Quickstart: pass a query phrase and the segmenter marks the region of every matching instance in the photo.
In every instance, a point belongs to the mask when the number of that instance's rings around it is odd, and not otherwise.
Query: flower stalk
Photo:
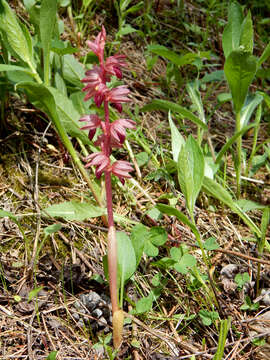
[[[129,172],[133,171],[133,167],[127,161],[121,160],[111,163],[110,156],[113,148],[118,148],[122,147],[126,137],[126,129],[135,129],[135,122],[129,119],[123,118],[110,122],[110,111],[109,104],[115,108],[120,114],[122,111],[122,103],[126,103],[130,101],[128,97],[129,91],[127,86],[123,85],[112,88],[108,87],[106,83],[110,82],[112,75],[122,80],[122,73],[121,69],[126,66],[125,60],[125,56],[117,54],[104,59],[104,51],[106,39],[106,32],[103,26],[102,30],[93,42],[89,41],[87,43],[89,47],[97,56],[99,60],[99,65],[94,65],[91,70],[86,71],[86,77],[81,81],[86,84],[83,90],[86,94],[84,101],[93,98],[97,108],[103,105],[104,111],[104,122],[97,114],[85,115],[79,120],[86,123],[81,129],[88,130],[88,136],[91,141],[96,134],[98,128],[102,131],[93,144],[100,147],[100,152],[93,153],[86,157],[86,168],[92,166],[96,166],[95,175],[99,179],[104,173],[107,205],[108,229],[108,265],[110,292],[112,306],[113,320],[113,339],[115,348],[119,348],[122,342],[123,316],[123,311],[119,308],[118,299],[117,276],[117,242],[113,214],[112,190],[111,175],[113,174],[118,177],[123,185],[126,178],[131,178]]]

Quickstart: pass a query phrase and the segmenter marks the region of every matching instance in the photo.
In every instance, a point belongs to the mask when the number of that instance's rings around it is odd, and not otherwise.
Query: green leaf
[[[62,225],[58,223],[50,225],[45,228],[44,227],[44,231],[45,237],[46,237],[58,231],[62,228]]]
[[[122,27],[121,28],[116,34],[116,38],[121,37],[127,35],[131,33],[137,32],[137,30],[130,25],[128,24]]]
[[[136,270],[136,258],[135,253],[132,242],[127,234],[123,232],[117,232],[116,236],[117,238],[117,243],[118,265],[118,279],[120,280],[121,286],[133,275]]]
[[[137,314],[141,314],[147,312],[148,312],[152,309],[153,301],[154,301],[153,296],[154,295],[150,294],[146,297],[144,297],[140,299],[137,301],[136,306],[135,313]]]
[[[174,266],[175,270],[183,274],[187,274],[190,268],[196,265],[196,261],[195,257],[190,254],[186,253],[187,254],[184,254],[178,262],[174,264]]]
[[[135,252],[136,260],[136,267],[137,267],[141,259],[144,249],[146,238],[148,238],[149,232],[145,225],[139,224],[132,228],[131,235],[131,241]]]
[[[242,128],[247,125],[249,121],[251,116],[252,116],[253,112],[256,108],[262,101],[263,100],[263,96],[261,94],[257,93],[254,94],[256,95],[251,95],[247,97],[247,100],[244,106],[241,110],[240,119],[241,128]]]
[[[81,82],[82,78],[84,78],[85,74],[85,70],[82,64],[78,62],[74,56],[68,54],[63,56],[63,76],[65,80],[81,89],[83,85]]]
[[[169,101],[156,99],[157,100],[153,100],[150,104],[148,104],[141,109],[142,112],[154,110],[164,110],[169,111],[170,109],[173,113],[175,112],[180,114],[183,118],[187,118],[188,119],[205,130],[208,130],[208,128],[206,124],[205,124],[196,116],[190,111],[183,107],[175,103]]]
[[[184,194],[186,201],[187,207],[191,216],[193,216],[194,208],[196,200],[201,188],[203,180],[204,174],[204,158],[199,145],[190,134],[187,140],[185,146],[181,149],[178,160],[178,178],[182,193]]]
[[[157,204],[156,206],[160,212],[161,212],[170,216],[176,216],[178,220],[189,226],[190,228],[196,236],[196,237],[200,237],[200,236],[197,229],[187,217],[181,212],[175,208],[164,204]]]
[[[194,80],[196,81],[189,82],[186,86],[188,93],[193,105],[195,106],[197,112],[198,112],[200,120],[204,123],[206,123],[205,114],[204,115],[204,110],[201,98],[201,95],[199,91],[199,82],[198,80]]]
[[[73,105],[72,101],[60,92],[59,90],[52,87],[47,87],[53,96],[55,101],[56,106],[56,110],[59,118],[66,131],[70,136],[79,138],[84,144],[90,144],[90,141],[88,137],[87,132],[80,130],[81,124],[79,121],[80,115]]]
[[[215,250],[219,248],[220,248],[220,246],[217,242],[216,238],[212,237],[209,237],[204,243],[203,245],[204,249],[209,250],[207,251]]]
[[[10,212],[3,210],[0,209],[0,218],[7,217],[14,221],[16,224],[18,221],[18,220],[16,216]]]
[[[230,148],[232,145],[237,139],[239,137],[249,130],[255,126],[255,124],[251,124],[251,125],[246,126],[232,136],[225,144],[219,152],[216,159],[215,163],[218,165],[221,162],[224,155]]]
[[[40,36],[43,50],[44,72],[44,81],[46,85],[49,85],[50,73],[50,54],[51,42],[53,35],[56,22],[57,4],[57,0],[42,0],[41,4],[40,13],[40,26],[39,28],[40,32]]]
[[[83,221],[90,218],[95,217],[103,216],[106,212],[106,210],[93,205],[88,203],[82,203],[74,201],[67,201],[62,203],[53,205],[48,207],[41,212],[43,216],[49,215],[53,217],[58,217],[63,218],[67,220],[72,220]]]
[[[236,2],[232,2],[229,7],[228,16],[228,24],[225,26],[222,38],[222,44],[225,57],[226,58],[229,56],[232,51],[237,50],[238,50],[239,46],[240,39],[241,33],[241,25],[243,21],[243,14],[241,6]]]
[[[241,199],[234,202],[243,210],[241,211],[246,212],[258,209],[264,209],[265,207],[265,206],[258,203],[256,203],[250,200],[245,199]]]
[[[225,204],[235,213],[249,226],[250,230],[254,233],[259,237],[261,236],[261,232],[259,228],[254,223],[247,214],[245,214],[241,208],[234,202],[229,192],[226,190],[219,184],[213,180],[207,177],[205,177],[203,183],[203,188],[206,192]]]
[[[202,58],[209,57],[209,52],[204,52],[196,54],[197,53],[192,53],[190,52],[186,54],[181,56],[175,53],[175,52],[168,49],[164,46],[156,44],[152,44],[154,45],[148,45],[147,50],[152,52],[169,60],[175,65],[178,66],[183,66],[188,64],[192,64],[196,58]]]
[[[249,87],[255,75],[257,67],[257,62],[256,58],[252,55],[248,53],[241,50],[236,50],[231,53],[226,60],[224,68],[225,75],[229,85],[233,100],[234,108],[236,115],[241,109],[245,102]]]
[[[203,78],[200,80],[202,84],[203,83],[212,82],[216,82],[223,81],[224,79],[224,71],[222,70],[217,70],[210,73],[205,74]]]
[[[236,274],[235,278],[234,279],[235,283],[237,284],[240,289],[243,288],[243,287],[246,283],[250,281],[250,277],[248,273],[246,272],[245,271],[242,275],[241,273]]]
[[[215,311],[200,310],[199,313],[200,319],[201,317],[202,323],[206,326],[210,326],[213,322],[219,318],[219,316],[217,312]]]
[[[167,234],[165,230],[163,228],[159,227],[152,227],[149,232],[147,237],[145,238],[145,242],[144,251],[147,255],[153,257],[157,256],[159,252],[158,247],[159,246],[163,245],[167,240]]]
[[[171,143],[172,147],[173,159],[176,163],[177,162],[181,148],[181,147],[185,145],[185,141],[183,137],[175,125],[171,117],[171,114],[169,110],[168,118],[171,131]]]
[[[258,70],[263,63],[264,62],[267,60],[270,55],[270,41],[267,46],[265,48],[262,54],[259,59],[257,65]]]
[[[58,351],[52,351],[46,359],[49,360],[56,360],[56,358]]]
[[[0,72],[5,71],[3,72],[10,71],[21,71],[26,73],[30,75],[33,75],[33,73],[26,68],[20,66],[5,64],[0,64]]]
[[[7,2],[4,0],[0,0],[0,30],[2,33],[4,41],[5,41],[15,54],[18,59],[20,59],[28,64],[32,64],[31,60],[31,52],[30,54],[28,43],[23,31],[16,17],[15,13],[11,9]]]
[[[244,49],[244,51],[246,51],[252,54],[253,52],[253,27],[250,9],[247,15],[241,25],[241,30],[240,41],[239,45],[243,47]]]
[[[35,288],[29,292],[28,297],[28,302],[29,302],[38,295],[38,294],[43,288],[43,286],[42,286]]]

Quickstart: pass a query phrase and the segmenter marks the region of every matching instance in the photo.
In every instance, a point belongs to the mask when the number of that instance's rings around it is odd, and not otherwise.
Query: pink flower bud
[[[131,176],[128,172],[133,171],[133,168],[129,162],[120,160],[115,162],[111,165],[111,169],[112,173],[118,177],[122,183],[123,185],[125,182],[124,178],[131,178]]]

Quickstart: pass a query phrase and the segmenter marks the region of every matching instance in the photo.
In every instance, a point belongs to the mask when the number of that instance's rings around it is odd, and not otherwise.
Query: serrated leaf
[[[257,67],[257,62],[256,58],[252,55],[248,53],[241,50],[237,50],[230,53],[225,63],[224,68],[225,75],[229,85],[233,100],[234,108],[236,115],[241,109],[245,102],[247,95],[249,87],[255,75]]]
[[[159,252],[158,247],[159,246],[163,245],[167,240],[167,234],[165,230],[163,228],[159,227],[152,227],[148,233],[148,237],[145,237],[145,241],[144,252],[149,256],[153,257],[157,256]]]
[[[151,310],[153,303],[153,299],[154,301],[152,294],[148,295],[150,296],[144,297],[142,298],[137,301],[136,306],[135,313],[137,314],[141,314],[147,312],[149,312]]]
[[[265,206],[247,199],[241,199],[234,202],[243,210],[241,211],[246,212],[258,209],[264,209],[265,207]]]
[[[171,110],[174,114],[174,112],[178,113],[184,118],[188,119],[205,130],[208,130],[208,128],[206,124],[205,124],[196,116],[190,111],[183,107],[178,104],[169,101],[156,99],[157,100],[154,100],[150,103],[144,106],[141,110],[142,112],[154,110],[164,110],[168,111]]]
[[[82,203],[75,201],[67,201],[59,204],[52,205],[43,210],[42,213],[43,216],[47,216],[47,214],[53,217],[58,217],[63,218],[67,220],[83,221],[90,218],[95,217],[103,216],[106,212],[106,210],[93,205],[88,203]]]

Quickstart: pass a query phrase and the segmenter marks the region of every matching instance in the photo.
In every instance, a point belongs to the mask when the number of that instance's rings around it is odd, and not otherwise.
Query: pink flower
[[[86,115],[82,117],[79,121],[83,121],[87,124],[80,128],[82,130],[89,130],[89,132],[88,136],[90,140],[92,140],[96,132],[96,129],[101,126],[101,120],[98,115],[93,114],[89,115]]]
[[[130,92],[127,86],[126,85],[122,85],[112,89],[106,93],[106,100],[111,102],[112,103],[116,104],[119,103],[123,103],[131,101],[127,96],[129,93]]]
[[[113,105],[121,114],[122,110],[122,106],[121,103],[123,103],[131,101],[127,96],[129,93],[128,87],[126,85],[122,85],[112,89],[106,93],[106,100],[112,103],[112,107]]]
[[[86,77],[80,81],[84,82],[82,83],[87,83],[87,85],[81,90],[88,93],[87,94],[84,99],[84,101],[86,101],[95,95],[100,85],[104,85],[103,77],[103,73],[100,67],[95,65],[91,70],[86,71]]]
[[[98,179],[99,179],[104,171],[109,167],[110,163],[110,159],[106,155],[101,152],[97,152],[99,153],[94,153],[89,155],[89,156],[84,160],[89,161],[85,167],[87,168],[91,166],[96,166],[96,170],[95,174]]]
[[[125,182],[125,178],[131,178],[131,176],[128,172],[133,171],[133,168],[129,162],[120,160],[115,162],[111,165],[111,172],[119,178],[123,185]]]
[[[99,84],[101,85],[97,86],[96,91],[94,96],[94,100],[96,104],[97,107],[100,107],[104,100],[106,95],[109,90],[105,84]]]
[[[98,56],[100,63],[103,63],[104,53],[105,44],[106,40],[106,32],[104,26],[102,26],[102,30],[101,31],[97,36],[93,42],[91,41],[87,41],[87,44],[92,51]]]
[[[133,121],[129,119],[119,119],[115,121],[110,125],[111,141],[113,141],[122,145],[125,139],[126,135],[126,129],[135,129],[135,127],[136,123]]]
[[[106,60],[104,67],[107,74],[110,75],[114,75],[118,77],[116,78],[122,79],[122,73],[121,68],[127,66],[125,62],[125,60],[126,56],[124,55],[116,54],[116,55],[108,57]]]

